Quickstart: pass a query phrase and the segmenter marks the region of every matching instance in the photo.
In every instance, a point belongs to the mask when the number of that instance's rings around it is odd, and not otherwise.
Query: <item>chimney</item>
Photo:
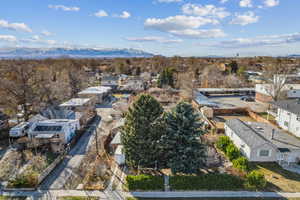
[[[272,129],[271,138],[272,141],[274,138],[275,133],[275,129]]]

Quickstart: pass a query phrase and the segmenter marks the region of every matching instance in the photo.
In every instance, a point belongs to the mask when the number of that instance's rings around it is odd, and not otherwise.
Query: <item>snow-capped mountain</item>
[[[104,58],[125,57],[151,57],[155,55],[141,50],[131,49],[104,49],[82,48],[27,48],[2,48],[0,51],[0,58],[25,58],[29,59],[32,58],[36,59],[49,58],[65,57],[78,58]]]

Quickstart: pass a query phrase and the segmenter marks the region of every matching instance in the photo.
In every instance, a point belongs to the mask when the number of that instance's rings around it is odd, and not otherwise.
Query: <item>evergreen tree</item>
[[[122,129],[122,143],[124,146],[124,151],[126,159],[126,163],[134,167],[140,166],[147,167],[154,167],[157,162],[157,148],[158,142],[161,136],[161,132],[157,131],[158,123],[157,119],[161,116],[163,112],[163,108],[156,99],[151,96],[146,94],[141,94],[138,98],[129,109],[126,115],[125,119],[125,123]]]
[[[204,148],[200,140],[200,135],[204,133],[200,128],[202,123],[199,123],[198,116],[194,111],[193,107],[189,103],[181,102],[170,112],[166,114],[165,118],[166,128],[166,135],[163,135],[160,140],[162,148],[162,153],[165,157],[167,167],[171,168],[173,173],[187,173],[185,174],[197,173],[199,169],[203,164],[204,154]]]
[[[173,87],[174,87],[174,80],[173,76],[174,70],[173,68],[164,68],[160,74],[158,81],[158,87],[162,88],[164,86],[168,86],[166,85]]]

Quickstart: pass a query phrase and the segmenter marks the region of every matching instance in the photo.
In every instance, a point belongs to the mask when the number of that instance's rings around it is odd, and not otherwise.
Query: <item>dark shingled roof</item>
[[[285,100],[277,101],[273,103],[276,107],[280,108],[295,114],[300,115],[300,100],[298,99],[294,99],[290,100]]]

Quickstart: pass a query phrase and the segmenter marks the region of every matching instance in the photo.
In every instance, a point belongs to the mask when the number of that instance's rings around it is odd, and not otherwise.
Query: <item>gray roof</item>
[[[237,119],[231,119],[226,122],[226,125],[232,129],[245,143],[251,147],[255,147],[268,143],[272,145],[278,149],[300,149],[300,139],[281,130],[276,127],[266,123],[254,122],[242,122],[241,120]],[[274,131],[273,138],[272,136],[272,132]]]
[[[267,140],[256,133],[256,131],[250,126],[244,122],[239,119],[230,119],[232,120],[227,120],[225,124],[232,130],[233,130],[235,134],[239,136],[249,147],[254,147],[262,145],[268,142],[267,141]]]
[[[274,102],[273,104],[279,108],[280,108],[295,114],[300,115],[300,100],[296,99],[291,99],[293,100],[283,100]]]
[[[199,92],[194,92],[194,101],[198,104],[202,106],[215,107],[219,107],[219,105],[215,102],[211,101],[210,99]]]

